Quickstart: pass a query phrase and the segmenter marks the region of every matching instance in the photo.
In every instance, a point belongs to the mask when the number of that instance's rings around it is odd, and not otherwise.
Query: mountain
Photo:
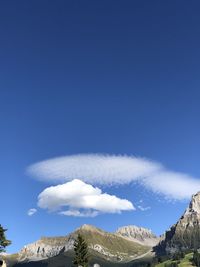
[[[193,195],[188,207],[185,211],[183,215],[178,221],[178,222],[169,229],[165,234],[162,241],[155,247],[155,250],[157,254],[172,254],[182,250],[186,250],[195,249],[200,247],[200,192],[196,193],[198,194]]]
[[[108,266],[126,263],[130,262],[135,259],[138,259],[148,254],[151,250],[151,245],[147,245],[147,234],[151,240],[151,236],[155,237],[149,230],[142,228],[144,230],[134,226],[130,226],[132,238],[131,237],[123,236],[123,227],[115,233],[110,233],[102,230],[91,225],[83,225],[74,232],[66,236],[60,237],[43,237],[37,241],[24,247],[13,259],[7,258],[10,262],[10,266],[60,266],[65,266],[64,263],[69,262],[69,267],[73,257],[73,247],[74,241],[79,233],[82,235],[88,244],[91,260],[93,263],[97,262],[103,264],[103,266]],[[144,237],[141,236],[143,232]]]
[[[140,244],[153,247],[154,246],[159,242],[159,238],[154,234],[153,234],[151,230],[141,227],[133,226],[135,225],[131,225],[129,226],[125,226],[118,228],[119,229],[115,232],[119,235],[123,237]]]

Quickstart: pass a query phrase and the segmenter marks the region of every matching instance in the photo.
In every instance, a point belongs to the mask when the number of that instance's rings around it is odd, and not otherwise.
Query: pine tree
[[[5,233],[7,230],[8,229],[4,229],[1,225],[0,223],[0,252],[4,252],[5,251],[5,247],[11,244],[11,241],[7,240],[5,234]]]
[[[193,254],[193,263],[196,265],[194,266],[200,267],[200,254],[196,249]]]
[[[74,248],[75,255],[73,263],[76,266],[88,267],[88,260],[89,262],[88,253],[88,248],[87,244],[84,239],[79,233],[78,236],[76,240],[75,239]]]

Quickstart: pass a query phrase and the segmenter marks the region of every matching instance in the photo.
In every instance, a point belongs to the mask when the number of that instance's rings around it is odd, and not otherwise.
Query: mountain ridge
[[[129,240],[145,245],[153,247],[154,246],[159,242],[160,238],[155,235],[152,231],[152,230],[142,227],[140,227],[133,225],[126,225],[128,226],[123,226],[118,228],[116,232],[118,234],[128,239]]]
[[[84,224],[78,228],[73,232],[65,236],[53,237],[42,237],[38,240],[34,242],[23,247],[17,255],[15,259],[16,263],[37,262],[56,257],[62,254],[69,254],[73,253],[73,249],[74,241],[79,233],[82,235],[88,244],[90,254],[103,260],[119,263],[128,262],[141,257],[147,254],[151,251],[152,246],[147,246],[145,242],[142,245],[141,240],[136,241],[128,239],[119,234],[118,230],[113,233],[108,232],[101,229],[92,225]],[[142,228],[134,226],[135,231]],[[146,229],[145,232],[150,232],[150,230]]]

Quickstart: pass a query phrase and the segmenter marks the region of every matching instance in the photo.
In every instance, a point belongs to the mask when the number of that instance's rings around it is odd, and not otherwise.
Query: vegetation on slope
[[[7,230],[8,229],[4,229],[0,223],[0,252],[4,252],[6,247],[11,244],[11,241],[6,239],[6,237],[5,233]]]
[[[193,253],[189,253],[187,254],[186,254],[184,258],[179,260],[173,260],[173,259],[165,261],[156,265],[155,267],[177,267],[175,266],[180,267],[193,267],[198,265],[194,264],[193,259]]]
[[[148,252],[150,248],[146,246],[141,245],[132,241],[130,241],[124,238],[114,234],[108,233],[96,228],[92,229],[81,229],[81,227],[78,231],[83,237],[90,246],[94,246],[97,244],[106,251],[116,256],[119,252],[120,254],[119,256],[124,258],[125,259],[131,259],[130,255],[131,256],[137,257]]]

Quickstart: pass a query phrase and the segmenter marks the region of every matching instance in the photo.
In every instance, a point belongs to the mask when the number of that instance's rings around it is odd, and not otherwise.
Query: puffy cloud
[[[38,211],[36,210],[38,209],[32,208],[28,210],[27,213],[28,216],[32,216]]]
[[[121,211],[134,210],[133,204],[129,201],[125,199],[120,199],[114,195],[110,195],[106,193],[102,193],[101,189],[85,183],[82,180],[74,179],[73,181],[58,185],[49,187],[39,194],[38,199],[38,205],[40,208],[47,209],[50,211],[57,211],[61,214],[69,216],[88,217],[93,217],[101,213],[121,213]],[[62,210],[63,208],[67,208],[67,210]]]
[[[200,180],[186,174],[172,171],[167,169],[160,163],[143,158],[131,156],[124,156],[93,154],[82,154],[78,155],[74,155],[50,159],[32,165],[27,169],[28,173],[35,176],[40,179],[48,181],[56,182],[60,181],[64,182],[76,179],[80,179],[94,185],[114,185],[127,184],[133,182],[138,182],[147,189],[159,194],[161,194],[170,199],[181,200],[190,198],[192,194],[200,190]]]

